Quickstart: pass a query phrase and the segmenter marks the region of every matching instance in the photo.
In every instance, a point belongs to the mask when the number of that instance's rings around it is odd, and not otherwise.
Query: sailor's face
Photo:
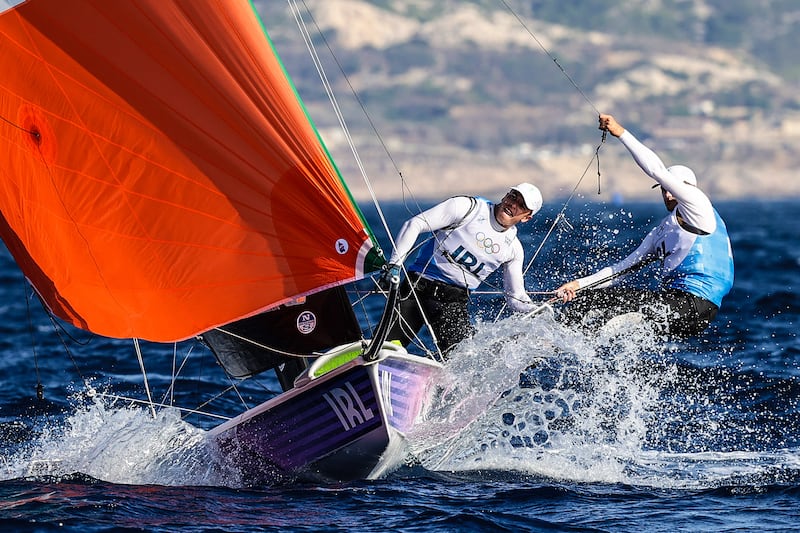
[[[514,190],[510,190],[495,207],[495,217],[498,223],[503,227],[508,228],[520,222],[525,222],[531,219],[532,213],[527,207],[521,194]]]
[[[670,213],[677,207],[678,203],[671,193],[662,187],[660,187],[662,195],[663,200],[666,208]]]

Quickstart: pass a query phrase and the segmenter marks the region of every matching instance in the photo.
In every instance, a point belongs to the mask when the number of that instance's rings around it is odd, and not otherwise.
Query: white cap
[[[541,209],[543,201],[541,193],[537,187],[529,183],[525,182],[510,188],[520,193],[523,198],[526,207],[532,211],[532,215],[537,213]]]
[[[685,166],[681,165],[674,165],[667,168],[667,171],[680,180],[693,186],[697,186],[697,180],[695,175],[693,171],[689,168]],[[655,183],[651,188],[655,188],[659,186],[659,183]]]
[[[667,168],[668,171],[675,176],[680,179],[680,180],[695,186],[697,185],[697,180],[695,175],[693,171],[689,168],[685,166],[681,165],[675,165]]]

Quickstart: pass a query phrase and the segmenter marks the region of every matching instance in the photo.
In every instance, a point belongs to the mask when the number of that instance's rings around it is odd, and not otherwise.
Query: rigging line
[[[601,285],[612,281],[627,274],[635,272],[660,259],[658,255],[645,259],[624,269],[600,279],[584,287],[581,287],[575,290],[576,297],[585,292]],[[555,303],[565,304],[570,302],[563,302],[562,297],[558,295],[556,291],[552,291],[548,294],[556,294],[547,300],[537,308],[524,315],[523,318],[528,318],[537,314],[545,308],[550,306]]]
[[[239,380],[239,385],[247,381],[256,386],[263,391],[268,393],[274,396],[274,390],[271,388],[261,380],[262,374],[258,374],[254,375],[251,375],[245,378]]]
[[[523,274],[527,273],[541,251],[545,243],[552,233],[558,223],[562,220],[566,220],[564,213],[586,175],[593,161],[597,160],[597,193],[600,194],[600,148],[606,141],[607,131],[603,130],[603,133],[599,143],[595,149],[594,154],[584,170],[558,214],[553,221],[553,224],[544,237],[523,271]],[[542,43],[525,23],[516,11],[504,0],[500,0],[506,8],[517,20],[544,52],[555,64],[559,69],[597,114],[600,115],[600,111],[561,65],[558,61]]]
[[[585,100],[595,111],[599,116],[600,112],[597,108],[569,74],[565,70],[558,61],[541,42],[525,23],[519,14],[504,0],[500,0],[508,10],[518,21],[527,32],[535,41],[544,52],[554,63],[573,86],[581,95]]]
[[[349,130],[340,107],[334,94],[332,86],[326,74],[309,32],[297,6],[296,0],[288,0],[297,24],[307,48],[333,108],[334,112],[346,138],[357,165],[383,225],[386,230],[392,245],[395,246],[391,234],[388,230],[388,224],[378,202],[376,195],[369,179],[362,161]],[[327,40],[315,20],[304,0],[302,0],[306,11],[311,19],[319,34],[322,38],[340,70],[346,79],[343,68],[336,58]],[[364,113],[368,116],[361,101],[356,97]],[[356,94],[348,79],[352,93]]]
[[[142,374],[146,393],[152,417],[156,418],[155,404],[153,402],[146,371],[145,370],[143,358],[140,345],[138,338],[133,338],[134,345],[137,357]]]
[[[155,404],[156,407],[167,408],[172,408],[184,413],[200,415],[223,420],[230,420],[231,418],[226,416],[210,413],[204,411],[159,403],[161,404]],[[120,400],[129,402],[133,404],[146,404],[147,402],[137,398],[130,397],[113,394],[98,392],[97,396],[101,398],[107,398],[115,401]]]
[[[230,388],[226,390],[233,390],[241,402],[245,410],[249,410],[250,407],[242,396],[238,388],[231,377],[226,370],[225,374],[230,384]],[[220,396],[227,391],[224,391],[218,396],[213,397],[199,406],[198,405],[198,409],[203,407]]]
[[[471,291],[471,294],[485,296],[483,295],[492,296],[496,296],[503,295],[505,292],[498,287],[491,287],[496,290],[477,290]],[[529,295],[546,295],[553,294],[555,291],[525,291]]]
[[[177,343],[173,343],[172,369],[170,385],[168,393],[170,397],[170,405],[172,405],[174,401],[174,394],[173,396],[174,389],[174,385],[177,377],[176,372],[177,350]],[[166,400],[163,398],[162,402]],[[166,399],[166,393],[165,396]]]
[[[348,291],[354,299],[352,303],[353,306],[359,306],[364,307],[364,301],[369,297],[377,291],[373,288],[370,288],[363,291],[357,289],[353,292]],[[375,278],[371,278],[374,287],[378,287],[377,283]],[[367,326],[371,329],[371,325]]]
[[[236,393],[246,410],[249,408],[239,392],[235,384],[231,380],[230,376],[228,376],[229,382],[231,383],[229,387],[223,390],[197,406],[194,410],[190,410],[186,409],[191,412],[189,413],[195,412],[199,414],[206,414],[199,410],[203,408],[232,390]]]
[[[597,147],[594,155],[587,164],[579,179],[573,188],[569,196],[565,201],[561,209],[554,219],[553,223],[525,268],[523,274],[527,273],[530,268],[542,249],[545,243],[550,236],[557,225],[562,220],[566,220],[565,212],[569,204],[575,196],[580,185],[596,158],[597,159],[598,169],[598,177],[599,175],[599,150],[605,140],[601,140],[601,142]]]
[[[31,337],[31,344],[33,355],[36,379],[37,382],[36,387],[36,393],[39,400],[43,399],[43,386],[41,382],[40,372],[38,362],[38,355],[36,350],[36,346],[33,323],[31,314],[30,303],[30,298],[27,289],[27,282],[23,277],[23,290],[25,294],[26,311],[29,333]]]
[[[348,291],[348,295],[353,297],[352,306],[354,309],[358,306],[361,310],[361,316],[363,316],[365,320],[367,329],[371,336],[375,328],[366,306],[365,301],[367,298],[378,292],[373,289],[369,289],[362,293],[362,291],[356,286],[354,291]],[[374,277],[369,278],[376,287],[380,289]]]
[[[598,194],[600,194],[600,158],[599,153],[601,146],[605,143],[607,136],[607,130],[602,132],[601,140],[596,149],[593,157],[588,164],[559,213],[554,220],[553,225],[543,239],[533,256],[524,269],[523,274],[527,273],[536,258],[558,222],[566,219],[564,215],[567,206],[574,196],[580,184],[583,180],[592,162],[596,159],[597,167],[598,189]],[[517,20],[524,29],[530,35],[543,51],[554,63],[584,99],[594,110],[599,116],[600,112],[598,109],[574,80],[561,65],[556,58],[543,44],[528,26],[519,14],[510,6],[506,0],[500,0],[507,9]]]
[[[434,343],[435,352],[425,345],[423,341],[416,332],[412,332],[414,337],[412,341],[416,347],[423,351],[426,356],[436,360],[437,355],[440,362],[444,361],[443,355],[438,345],[438,341],[425,313],[422,310],[421,305],[416,292],[416,284],[413,284],[409,281],[412,291],[408,298],[413,296],[419,312],[423,319],[424,323],[428,330]],[[360,301],[372,294],[386,294],[386,291],[380,288],[377,281],[373,278],[373,282],[378,290],[372,290],[363,298]],[[400,324],[405,324],[405,330],[411,333],[411,329],[408,327],[408,323],[399,312],[395,321]],[[404,270],[406,277],[409,273]]]
[[[657,255],[643,260],[628,267],[594,282],[584,287],[582,287],[576,290],[576,295],[587,290],[592,289],[598,286],[616,279],[620,277],[640,270],[646,266],[662,258]]]
[[[1,115],[0,114],[0,119],[11,126],[29,134],[34,137],[38,142],[41,137],[41,132],[34,130],[30,130],[8,119]]]
[[[174,397],[175,385],[178,377],[181,373],[184,367],[188,361],[195,346],[192,346],[186,354],[176,371],[175,365],[177,358],[177,343],[173,343],[172,375],[169,387],[162,398],[161,403],[164,403],[169,395],[169,404],[174,405]]]
[[[598,195],[600,192],[600,171],[599,152],[600,148],[606,139],[607,132],[603,131],[601,141],[598,145],[594,154],[561,210],[554,220],[553,224],[541,242],[533,256],[524,269],[523,274],[527,273],[554,229],[561,220],[565,220],[564,213],[569,203],[574,196],[580,184],[583,180],[592,162],[596,157],[597,163],[598,187]],[[518,13],[510,6],[506,0],[500,0],[509,12],[516,18],[519,23],[534,40],[542,50],[553,62],[573,86],[598,115],[601,114],[599,110],[570,75],[566,71],[555,56],[548,50],[529,27]],[[497,321],[502,313],[505,309],[506,305],[505,301],[494,320]]]
[[[179,408],[190,413],[213,416],[199,410],[210,404],[229,392],[233,391],[246,410],[250,408],[242,396],[233,378],[229,375],[227,371],[222,371],[229,382],[229,386],[217,394],[211,397],[196,407],[195,410]],[[249,380],[263,389],[264,390],[270,390],[252,375],[238,381],[239,384]],[[184,361],[184,362],[188,359],[189,353]],[[218,417],[222,419],[226,417]]]
[[[297,5],[297,0],[286,0],[289,4],[318,73],[323,82],[326,92],[334,107],[335,112],[353,153],[361,173],[391,245],[395,247],[395,243],[382,209],[378,201],[356,148],[337,103],[331,86],[324,71],[304,21],[300,15],[300,11]],[[372,118],[352,84],[344,69],[333,50],[330,44],[304,0],[301,0],[306,12],[314,25],[318,34],[326,46],[333,60],[336,64],[342,76],[384,150],[400,178],[403,185],[402,189],[404,196],[407,189],[404,177],[382,136],[378,130]],[[417,207],[418,213],[421,206],[409,189],[408,192]]]
[[[87,389],[93,390],[93,388],[89,381],[83,374],[75,358],[69,348],[64,338],[64,335],[77,344],[83,346],[87,346],[93,337],[90,337],[86,343],[80,343],[65,330],[56,320],[53,314],[43,305],[46,311],[46,314],[50,321],[52,326],[73,366],[79,378]]]
[[[437,337],[425,314],[422,309],[416,289],[417,282],[413,284],[407,277],[405,281],[409,284],[411,291],[407,298],[414,298],[418,310],[433,341],[434,351],[429,348],[418,334],[418,332],[409,327],[408,321],[403,317],[401,313],[397,312],[393,322],[399,325],[403,331],[407,333],[409,337],[414,336],[409,340],[417,347],[428,357],[432,359],[440,362],[444,362],[444,356],[439,346]],[[385,294],[385,290],[380,292]]]
[[[37,289],[26,278],[38,300],[45,314],[51,321],[54,330],[58,332],[60,338],[62,333],[73,343],[79,346],[88,346],[96,336],[95,334],[90,331],[86,331],[88,334],[85,340],[80,340],[68,332],[60,322],[55,319],[56,318],[54,314],[46,304]],[[62,338],[62,345],[64,342]]]
[[[301,0],[319,35],[327,47],[332,58],[343,75],[344,79],[362,110],[372,129],[390,160],[397,173],[402,177],[402,173],[383,139],[370,115],[366,110],[366,107],[353,86],[350,81],[337,57],[334,53],[328,41],[305,2],[305,0]],[[295,0],[289,0],[290,4],[297,1]]]
[[[259,348],[279,354],[284,356],[298,358],[317,357],[325,354],[321,352],[312,352],[308,354],[301,354],[285,351],[262,344],[256,341],[226,330],[219,327],[213,329],[229,336],[253,345]]]
[[[444,356],[438,344],[438,340],[435,336],[432,330],[428,330],[433,341],[435,351],[431,350],[426,344],[425,340],[421,338],[417,331],[413,331],[409,326],[407,321],[402,316],[398,316],[398,323],[400,323],[403,330],[413,336],[409,341],[426,356],[441,363],[445,362]]]
[[[549,51],[528,26],[522,18],[509,4],[506,0],[500,0],[500,1],[538,45],[542,50],[554,63],[562,73],[598,115],[601,115],[599,110],[575,81],[566,71],[558,61],[558,59]],[[580,184],[583,180],[592,162],[596,159],[597,163],[598,189],[598,195],[600,192],[600,164],[599,151],[602,145],[606,141],[607,131],[602,132],[601,140],[596,149],[594,155],[587,165],[583,173],[573,189],[569,197],[565,202],[561,210],[555,219],[553,225],[543,240],[526,267],[523,273],[527,272],[538,255],[547,239],[555,226],[561,220],[565,220],[564,213],[567,206],[574,196]]]
[[[600,176],[599,163],[599,151],[606,138],[604,131],[601,141],[596,148],[595,153],[587,164],[584,170],[561,209],[554,219],[553,222],[531,258],[523,270],[523,276],[528,272],[541,251],[560,221],[566,221],[565,212],[569,204],[574,197],[582,181],[591,167],[593,162],[597,159],[598,171],[598,181]],[[494,322],[497,322],[506,307],[505,301],[495,317]]]

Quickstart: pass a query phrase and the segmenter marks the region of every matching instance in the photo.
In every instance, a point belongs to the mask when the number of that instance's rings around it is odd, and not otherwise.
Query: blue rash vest
[[[590,286],[605,287],[615,283],[614,277],[645,261],[659,259],[661,263],[661,280],[664,287],[683,291],[711,302],[720,308],[722,300],[732,287],[734,276],[733,256],[730,242],[724,222],[705,194],[693,184],[667,169],[659,157],[626,130],[619,137],[641,168],[677,200],[677,206],[654,228],[650,231],[636,250],[621,261],[577,280],[579,288]],[[684,227],[678,221],[678,213],[683,218]]]
[[[732,250],[725,223],[715,209],[716,227],[714,232],[708,235],[695,235],[691,245],[681,261],[673,268],[665,273],[663,282],[666,287],[681,290],[710,301],[720,308],[722,300],[729,292],[733,284],[734,276],[734,267]]]

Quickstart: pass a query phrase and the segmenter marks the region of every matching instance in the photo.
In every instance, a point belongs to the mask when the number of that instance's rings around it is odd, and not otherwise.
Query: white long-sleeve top
[[[677,208],[686,224],[698,229],[707,234],[713,233],[716,228],[716,220],[712,204],[708,197],[696,186],[685,182],[679,177],[670,172],[657,154],[643,144],[632,134],[626,130],[619,138],[641,168],[676,199],[679,204]]]
[[[474,200],[469,197],[460,196],[451,198],[406,221],[398,233],[395,249],[390,259],[390,263],[398,264],[406,260],[420,235],[426,232],[434,232],[433,238],[423,245],[409,270],[419,273],[425,277],[469,289],[476,289],[496,268],[503,267],[503,291],[509,308],[517,312],[530,311],[534,306],[524,288],[523,267],[524,253],[515,228],[503,228],[496,220],[493,213],[493,204],[484,198],[476,198],[477,204],[470,212]]]
[[[648,260],[661,259],[661,274],[667,286],[678,288],[713,301],[718,305],[731,286],[733,273],[732,254],[726,230],[707,196],[695,186],[687,183],[669,171],[658,156],[626,130],[619,138],[630,152],[640,167],[676,199],[678,206],[649,232],[640,245],[627,257],[588,276],[578,279],[579,288],[584,288],[605,279],[609,280],[596,286],[603,287],[613,284],[615,275]],[[703,236],[686,228],[687,224],[708,235]],[[678,220],[678,212],[683,220],[683,227]]]

